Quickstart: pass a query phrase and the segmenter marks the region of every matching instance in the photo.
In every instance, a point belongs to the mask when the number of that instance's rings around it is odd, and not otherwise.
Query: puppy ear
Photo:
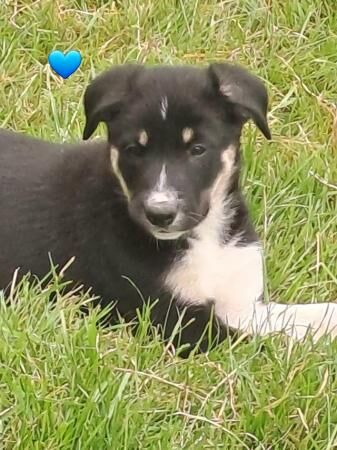
[[[243,123],[250,119],[252,119],[256,125],[262,132],[267,139],[271,139],[271,134],[267,120],[268,98],[267,90],[261,80],[251,74],[243,68],[226,63],[215,63],[210,65],[208,70],[214,86],[219,94],[227,103],[232,105],[234,109],[242,119]]]
[[[100,75],[90,84],[85,93],[84,98],[84,104],[86,119],[86,123],[82,139],[87,140],[93,133],[100,122],[107,122],[113,119],[116,114],[121,110],[126,96],[130,94],[134,85],[135,78],[144,67],[130,64],[116,67]]]

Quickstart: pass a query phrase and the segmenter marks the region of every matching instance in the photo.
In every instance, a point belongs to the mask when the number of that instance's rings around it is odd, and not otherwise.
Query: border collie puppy
[[[4,130],[0,132],[0,289],[7,290],[18,267],[20,276],[28,272],[42,278],[50,271],[50,259],[61,268],[74,256],[74,262],[65,273],[68,279],[93,290],[102,306],[118,301],[111,322],[121,316],[131,321],[147,301],[151,301],[151,319],[154,325],[159,326],[166,340],[175,331],[174,345],[188,344],[185,354],[194,348],[204,351],[225,338],[229,329],[255,335],[282,331],[300,340],[310,329],[317,338],[324,334],[336,335],[337,304],[330,303],[291,305],[263,302],[263,256],[259,240],[250,221],[239,183],[240,163],[240,135],[245,122],[251,118],[267,139],[271,137],[267,121],[267,92],[261,81],[242,68],[225,63],[201,68],[187,67],[144,67],[140,65],[127,65],[114,67],[94,80],[85,93],[86,123],[83,136],[86,141],[102,121],[107,125],[107,142],[80,143],[76,145],[53,144]]]

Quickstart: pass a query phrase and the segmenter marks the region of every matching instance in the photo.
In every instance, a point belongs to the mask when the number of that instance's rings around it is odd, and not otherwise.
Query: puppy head
[[[222,201],[238,182],[238,151],[242,125],[251,118],[267,138],[271,137],[266,118],[268,101],[266,89],[260,80],[242,68],[226,64],[213,64],[206,68],[178,67],[145,67],[138,65],[127,65],[114,68],[95,79],[85,93],[85,111],[87,120],[83,137],[88,139],[101,121],[107,125],[111,166],[127,199],[130,216],[158,239],[175,239],[192,229],[204,219],[216,198]]]

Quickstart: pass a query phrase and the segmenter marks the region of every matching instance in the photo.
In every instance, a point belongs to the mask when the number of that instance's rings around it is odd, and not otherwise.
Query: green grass
[[[246,126],[243,138],[244,167],[243,180],[254,221],[263,241],[266,254],[267,291],[270,298],[289,302],[333,301],[337,299],[337,186],[337,124],[336,87],[337,11],[335,0],[226,0],[145,0],[93,1],[5,0],[0,3],[0,126],[56,141],[75,141],[81,139],[84,120],[82,105],[83,90],[89,79],[112,64],[125,62],[205,64],[210,61],[231,60],[245,65],[264,79],[270,92],[270,123],[273,134],[272,143],[266,142],[251,124]],[[0,448],[9,449],[238,449],[337,449],[337,345],[329,342],[294,344],[280,336],[235,343],[228,341],[208,354],[181,360],[161,344],[152,329],[152,338],[147,335],[147,319],[135,339],[124,324],[110,331],[96,328],[97,311],[84,318],[78,315],[79,303],[86,301],[76,295],[64,297],[61,293],[62,280],[55,278],[46,291],[24,281],[13,308],[0,310]],[[81,49],[83,62],[79,71],[64,82],[53,74],[47,64],[47,53],[56,49]],[[46,298],[54,291],[58,296],[57,308],[51,308]]]

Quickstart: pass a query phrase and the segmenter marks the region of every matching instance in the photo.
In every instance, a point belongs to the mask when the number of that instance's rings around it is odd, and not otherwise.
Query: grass
[[[336,154],[337,148],[336,63],[337,33],[337,10],[334,0],[232,0],[165,0],[119,1],[85,0],[3,0],[0,6],[0,126],[55,141],[80,140],[84,121],[82,102],[83,90],[89,79],[112,64],[126,62],[204,64],[212,60],[229,60],[243,64],[263,78],[270,92],[270,121],[274,141],[267,143],[251,124],[246,126],[243,138],[244,167],[243,180],[254,221],[263,241],[266,253],[267,291],[270,298],[290,302],[333,301],[337,299]],[[25,281],[17,294],[13,293],[15,307],[0,310],[0,448],[9,449],[245,449],[337,449],[337,345],[326,340],[314,345],[309,340],[300,345],[280,337],[258,338],[246,343],[228,341],[208,354],[181,360],[165,349],[152,331],[152,339],[147,332],[147,319],[135,339],[124,324],[107,331],[97,328],[98,311],[84,318],[78,315],[79,304],[87,299],[62,295],[62,280],[55,276],[46,291]],[[68,50],[73,48],[81,50],[83,62],[78,72],[64,82],[53,74],[47,64],[47,54],[54,49]],[[51,292],[57,292],[57,307],[53,310],[46,300]]]

